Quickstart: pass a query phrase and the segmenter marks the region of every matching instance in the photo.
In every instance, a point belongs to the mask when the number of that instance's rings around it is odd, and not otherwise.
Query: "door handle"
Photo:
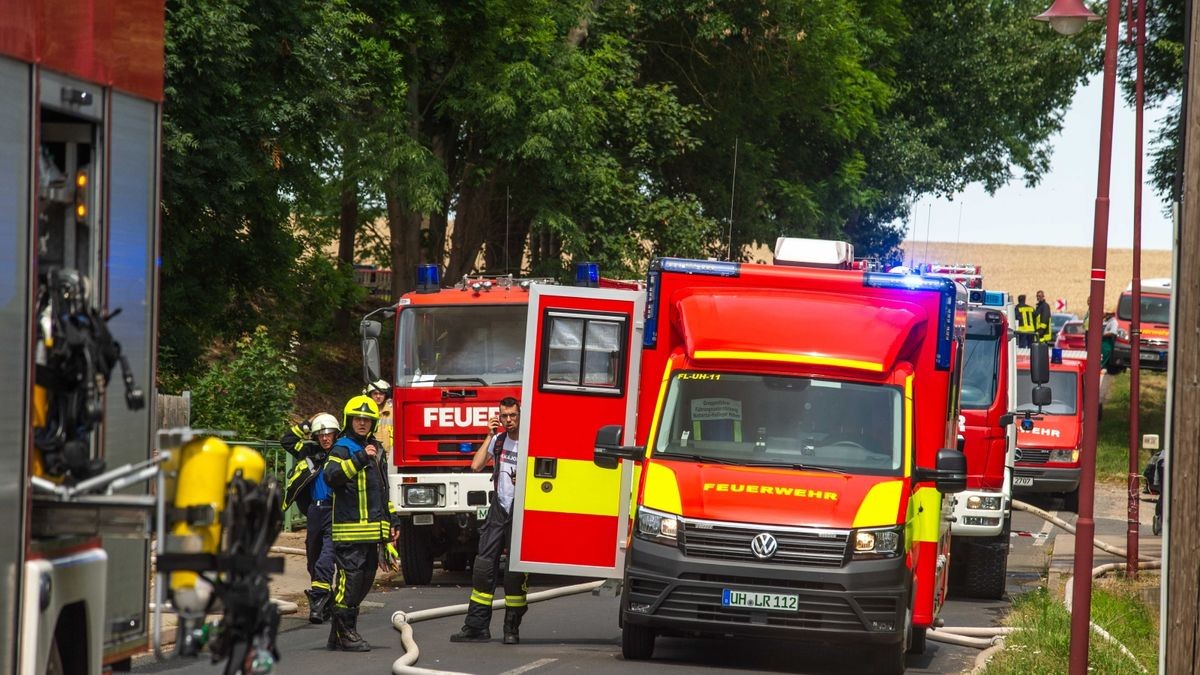
[[[535,457],[534,477],[552,479],[556,477],[557,462],[557,458],[549,457]]]

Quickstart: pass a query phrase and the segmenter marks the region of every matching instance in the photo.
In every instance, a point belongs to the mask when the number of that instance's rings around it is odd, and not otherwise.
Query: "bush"
[[[252,335],[242,335],[235,345],[233,356],[229,360],[214,362],[201,375],[194,385],[192,399],[193,426],[198,428],[232,430],[238,439],[275,439],[280,434],[293,407],[296,386],[294,381],[297,371],[294,357],[289,350],[281,349],[271,338],[266,327],[259,325]]]

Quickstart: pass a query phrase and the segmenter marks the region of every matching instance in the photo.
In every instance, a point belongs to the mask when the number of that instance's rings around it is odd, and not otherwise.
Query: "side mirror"
[[[379,379],[381,368],[380,363],[379,338],[382,328],[380,322],[369,320],[363,320],[360,326],[360,332],[362,336],[363,382],[373,382]]]
[[[933,481],[938,491],[942,493],[956,493],[966,489],[967,465],[966,456],[961,452],[951,449],[939,449],[936,460],[936,469],[917,469],[914,477],[921,481]]]
[[[1051,388],[1040,385],[1035,387],[1034,387],[1031,393],[1031,403],[1040,408],[1044,406],[1049,405],[1052,401],[1052,393]]]
[[[1011,425],[1014,420],[1014,413],[1006,413],[999,418],[998,427],[1004,429]]]
[[[1034,343],[1030,349],[1030,375],[1032,383],[1036,385],[1043,385],[1049,382],[1049,368],[1050,360],[1049,345],[1045,343]]]
[[[598,467],[608,469],[618,468],[620,460],[641,461],[644,456],[645,448],[638,446],[621,446],[621,440],[623,429],[621,425],[606,425],[598,430],[596,435],[593,460]]]

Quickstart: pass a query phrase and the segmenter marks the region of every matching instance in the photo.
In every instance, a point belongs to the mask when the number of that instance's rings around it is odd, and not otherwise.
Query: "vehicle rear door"
[[[531,291],[525,349],[517,481],[509,565],[513,570],[618,578],[622,575],[628,526],[633,464],[625,461],[618,471],[597,467],[592,461],[596,432],[603,425],[622,424],[626,443],[633,442],[643,324],[644,294],[639,291],[534,285]]]

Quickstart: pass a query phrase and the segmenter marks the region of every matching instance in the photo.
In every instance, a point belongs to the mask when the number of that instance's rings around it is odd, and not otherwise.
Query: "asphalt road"
[[[651,662],[626,662],[620,655],[620,632],[617,626],[617,598],[586,593],[532,605],[522,627],[522,644],[504,647],[499,641],[503,610],[495,612],[493,641],[485,644],[453,644],[447,638],[461,626],[461,616],[412,624],[420,652],[418,667],[446,671],[515,674],[689,672],[702,670],[706,673],[797,672],[816,674],[858,672],[854,647],[834,647],[754,640],[660,638]],[[408,611],[465,603],[469,594],[469,573],[436,571],[433,586],[418,588],[387,588],[370,595],[360,618],[360,631],[374,648],[369,654],[326,652],[327,626],[313,626],[297,618],[285,617],[278,643],[283,656],[275,672],[322,675],[390,672],[391,664],[403,654],[398,633],[389,625],[394,610]],[[1014,512],[1012,547],[1008,569],[1010,597],[1042,584],[1056,534],[1039,519],[1024,512]],[[978,650],[930,641],[925,654],[908,656],[910,673],[960,673],[971,668]],[[989,626],[998,624],[1009,606],[1009,599],[994,601],[950,599],[941,614],[946,626]],[[147,662],[136,667],[136,672],[211,673],[220,670],[207,662],[175,661],[160,663]],[[531,592],[581,581],[541,575],[531,579]],[[1041,500],[1038,506],[1056,508],[1054,500]]]

